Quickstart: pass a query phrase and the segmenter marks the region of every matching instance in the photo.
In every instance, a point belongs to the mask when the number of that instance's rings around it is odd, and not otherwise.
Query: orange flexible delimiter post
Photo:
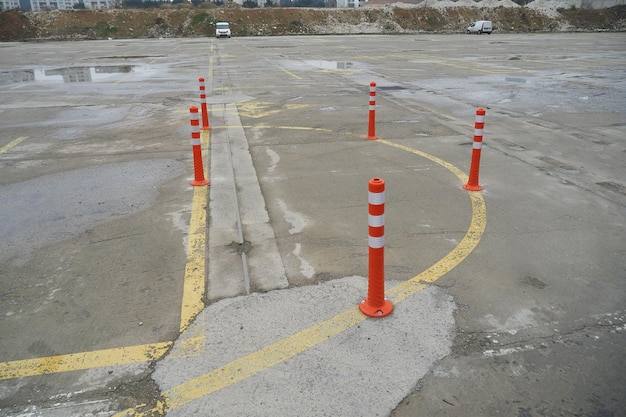
[[[360,310],[366,315],[372,317],[383,317],[391,313],[393,309],[393,304],[385,298],[384,293],[384,217],[385,195],[385,181],[379,178],[374,178],[369,181],[368,196],[368,231],[369,261],[368,284],[368,296],[359,303]]]
[[[374,140],[378,139],[375,133],[375,119],[376,97],[376,83],[371,81],[370,85],[369,100],[369,114],[368,131],[368,135],[364,138],[370,140]]]
[[[202,186],[211,184],[209,180],[205,179],[203,166],[201,145],[200,132],[198,113],[198,109],[195,105],[190,108],[190,121],[192,133],[191,134],[191,141],[193,153],[194,167],[194,179],[190,184],[194,186]]]
[[[475,126],[474,130],[473,145],[472,158],[470,168],[469,179],[467,184],[463,185],[463,188],[470,191],[479,191],[483,189],[479,184],[478,178],[479,180],[480,159],[482,146],[484,125],[486,110],[483,108],[478,108],[476,112]]]
[[[200,97],[201,101],[202,119],[202,130],[209,130],[210,128],[208,114],[206,99],[205,84],[205,79],[201,77],[199,80]]]

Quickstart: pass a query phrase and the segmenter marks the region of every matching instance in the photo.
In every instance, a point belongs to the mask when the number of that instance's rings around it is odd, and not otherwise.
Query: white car
[[[216,38],[227,37],[227,38],[231,38],[231,32],[230,27],[228,22],[217,22],[216,25]]]
[[[486,21],[480,20],[482,21],[476,21],[466,29],[468,34],[475,33],[479,34],[479,35],[483,33],[491,34],[492,30],[492,22],[490,21]]]

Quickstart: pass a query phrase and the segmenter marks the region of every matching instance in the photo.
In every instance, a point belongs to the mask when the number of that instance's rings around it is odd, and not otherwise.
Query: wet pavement
[[[624,38],[618,34],[592,34],[352,36],[121,40],[68,43],[0,43],[0,210],[3,220],[0,226],[0,416],[247,415],[519,415],[623,415],[624,368],[626,167],[624,163],[626,84]],[[367,185],[376,176],[385,180],[385,286],[395,312],[383,319],[365,319],[356,306],[368,292]],[[211,130],[203,130],[204,163],[211,187],[192,187],[193,167],[188,107],[199,106],[198,77],[206,77]],[[479,180],[482,192],[464,191],[471,158],[475,113],[480,106],[487,110]],[[367,140],[369,83],[376,82],[376,140]]]

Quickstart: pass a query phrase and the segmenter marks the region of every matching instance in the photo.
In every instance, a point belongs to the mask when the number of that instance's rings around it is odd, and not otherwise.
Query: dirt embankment
[[[528,7],[413,7],[400,3],[375,8],[345,9],[275,8],[249,9],[236,7],[203,9],[190,8],[176,9],[148,9],[72,10],[68,11],[26,12],[11,10],[0,13],[0,41],[59,40],[122,38],[173,37],[213,36],[215,21],[230,21],[234,36],[253,36],[315,34],[377,33],[392,34],[425,32],[434,33],[447,33],[462,32],[473,20],[488,19],[494,21],[495,31],[506,32],[562,31],[626,31],[626,6],[617,6],[607,9],[561,9],[550,13]]]

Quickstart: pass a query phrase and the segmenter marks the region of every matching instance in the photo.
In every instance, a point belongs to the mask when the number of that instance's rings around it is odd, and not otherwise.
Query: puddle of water
[[[112,79],[121,74],[136,73],[142,73],[148,68],[144,66],[126,65],[118,65],[116,66],[100,66],[78,67],[71,67],[48,69],[31,69],[8,71],[4,71],[0,72],[0,85],[16,83],[52,83],[56,84],[65,83],[86,83]]]

